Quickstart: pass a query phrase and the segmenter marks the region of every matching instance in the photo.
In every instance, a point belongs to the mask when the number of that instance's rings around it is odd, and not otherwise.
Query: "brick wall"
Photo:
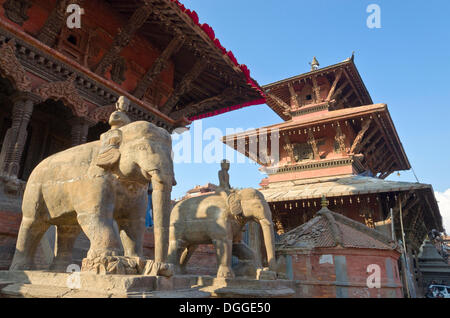
[[[317,249],[312,251],[304,250],[298,250],[282,256],[290,259],[285,264],[291,264],[287,271],[291,273],[293,279],[297,281],[297,297],[304,298],[396,298],[404,297],[403,296],[397,261],[400,254],[392,251],[361,249]],[[381,270],[381,289],[369,289],[367,286],[367,280],[370,274],[367,270],[370,264],[377,264]]]

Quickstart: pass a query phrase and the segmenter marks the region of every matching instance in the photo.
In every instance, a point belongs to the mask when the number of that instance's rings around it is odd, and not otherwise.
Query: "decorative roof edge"
[[[229,59],[235,66],[238,69],[242,72],[245,77],[247,84],[257,91],[261,97],[260,99],[237,105],[201,115],[191,117],[189,120],[193,121],[210,117],[236,110],[249,106],[258,105],[266,103],[266,95],[260,85],[251,77],[249,68],[244,64],[240,64],[232,51],[225,49],[218,38],[216,38],[215,33],[212,27],[206,23],[200,23],[198,15],[195,11],[187,8],[178,0],[169,0],[177,5],[181,12],[185,13],[189,17],[190,17],[194,24],[198,26],[208,37],[220,52],[222,53],[223,57]]]

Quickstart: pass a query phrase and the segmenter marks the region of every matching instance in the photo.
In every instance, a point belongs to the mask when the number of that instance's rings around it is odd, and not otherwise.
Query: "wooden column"
[[[87,142],[88,132],[90,127],[93,126],[93,123],[87,119],[82,117],[76,117],[70,120],[71,128],[71,142],[72,146],[77,146],[83,144]]]
[[[13,99],[14,106],[12,112],[12,126],[8,130],[5,137],[0,155],[0,173],[17,178],[20,168],[20,163],[27,138],[27,128],[30,121],[34,106],[34,105],[39,99],[31,93],[22,93]]]

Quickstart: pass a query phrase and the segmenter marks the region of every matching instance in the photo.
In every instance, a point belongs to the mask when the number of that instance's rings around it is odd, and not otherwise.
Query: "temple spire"
[[[318,70],[320,65],[316,57],[314,55],[313,61],[310,63],[309,63],[311,66],[311,71],[313,71]]]

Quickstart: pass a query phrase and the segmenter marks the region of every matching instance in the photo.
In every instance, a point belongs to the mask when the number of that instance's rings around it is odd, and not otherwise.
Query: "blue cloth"
[[[152,197],[150,194],[148,197],[148,205],[145,219],[146,225],[147,228],[152,227],[154,223],[153,224],[152,209]]]

